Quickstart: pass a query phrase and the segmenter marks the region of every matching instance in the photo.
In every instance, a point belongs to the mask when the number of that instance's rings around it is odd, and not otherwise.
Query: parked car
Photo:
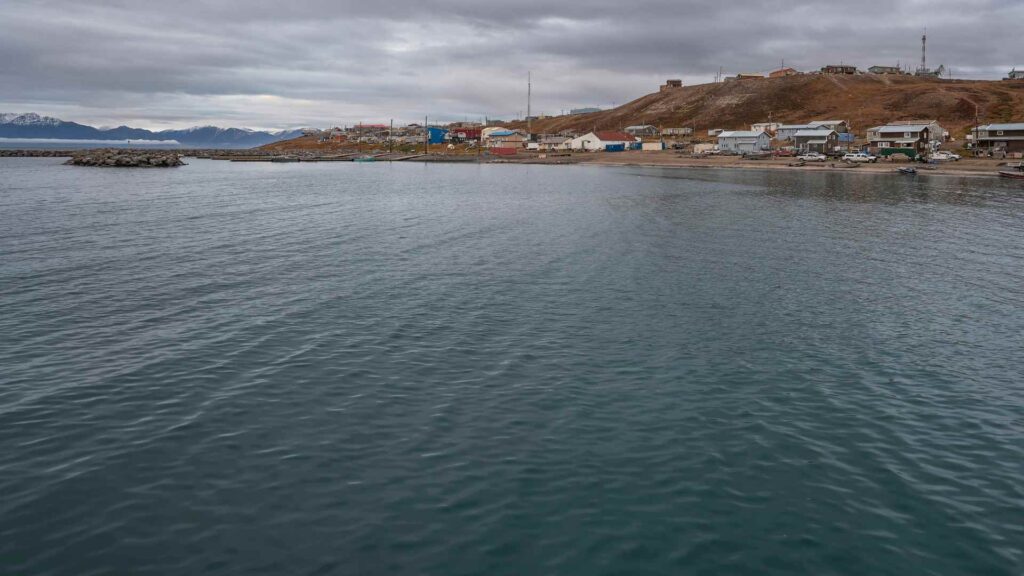
[[[823,162],[827,161],[828,157],[823,154],[816,152],[807,152],[809,153],[802,154],[796,157],[800,160],[811,162]]]
[[[847,162],[868,162],[872,163],[877,162],[877,157],[863,152],[859,152],[855,153],[847,153],[842,156],[842,161]]]
[[[959,155],[951,152],[945,151],[938,151],[931,154],[930,158],[931,160],[948,161],[958,161],[962,157]]]

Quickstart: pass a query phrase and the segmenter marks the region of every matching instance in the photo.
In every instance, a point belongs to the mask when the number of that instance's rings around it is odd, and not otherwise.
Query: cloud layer
[[[555,114],[572,107],[620,104],[654,90],[668,76],[690,83],[710,81],[721,67],[727,73],[769,71],[781,63],[807,70],[840,61],[861,66],[919,62],[921,30],[929,30],[929,64],[950,66],[955,77],[996,79],[1016,65],[1019,23],[1024,21],[1024,4],[1016,0],[943,0],[843,3],[797,0],[736,3],[695,0],[591,0],[587,2],[426,0],[348,1],[179,0],[174,3],[149,1],[7,0],[0,8],[0,111],[32,111],[99,125],[130,124],[151,129],[206,124],[277,128],[389,120],[511,118],[526,112],[526,71],[533,73],[533,112]]]

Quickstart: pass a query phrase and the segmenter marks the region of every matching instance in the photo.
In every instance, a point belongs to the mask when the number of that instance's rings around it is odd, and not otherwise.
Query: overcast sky
[[[0,0],[0,112],[37,112],[83,123],[163,128],[210,124],[264,128],[335,125],[377,121],[415,121],[427,114],[436,119],[512,118],[526,111],[526,71],[533,71],[533,113],[555,114],[573,107],[620,104],[653,91],[665,78],[682,78],[687,84],[711,81],[721,66],[728,73],[769,71],[781,62],[806,71],[840,61],[861,66],[919,62],[921,32],[928,27],[930,65],[946,64],[956,77],[1000,79],[1012,66],[1022,67],[1020,27],[1024,19],[1022,0],[900,0],[845,2],[814,0],[703,1],[685,0],[289,0],[122,0]]]

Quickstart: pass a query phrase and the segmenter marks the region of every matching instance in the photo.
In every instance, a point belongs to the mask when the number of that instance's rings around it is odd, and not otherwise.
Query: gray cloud
[[[624,0],[487,2],[456,0],[325,1],[181,0],[174,3],[142,1],[7,0],[0,8],[0,111],[35,111],[84,122],[164,127],[211,123],[273,128],[395,119],[509,117],[525,112],[525,75],[534,72],[534,112],[554,113],[576,106],[622,103],[652,91],[665,77],[679,77],[690,83],[709,81],[721,66],[727,73],[768,71],[781,62],[806,70],[839,61],[863,65],[917,62],[921,30],[928,27],[930,64],[946,63],[959,78],[998,78],[1015,64],[1018,22],[1024,21],[1024,2],[996,0],[906,0],[899,2],[824,3],[807,0],[773,0],[742,4],[714,1]]]

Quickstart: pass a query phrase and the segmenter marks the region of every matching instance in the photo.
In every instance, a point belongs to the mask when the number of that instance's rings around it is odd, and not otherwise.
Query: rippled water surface
[[[0,574],[413,574],[417,575],[776,574],[1023,574],[1024,570],[1024,185],[980,179],[627,168],[394,164],[245,164],[197,160],[174,170],[105,170],[60,166],[61,159],[0,159]]]

